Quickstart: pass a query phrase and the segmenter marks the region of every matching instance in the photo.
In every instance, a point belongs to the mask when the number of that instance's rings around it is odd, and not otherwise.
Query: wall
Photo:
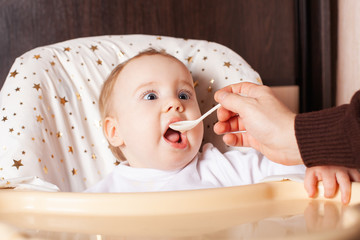
[[[98,35],[139,33],[201,39],[218,42],[234,50],[246,59],[260,74],[265,84],[272,85],[295,85],[298,75],[296,68],[298,59],[296,51],[296,20],[295,1],[291,0],[186,0],[60,0],[0,0],[0,86],[9,72],[11,65],[16,57],[33,48],[73,38]]]
[[[339,22],[338,59],[337,82],[337,90],[336,101],[337,105],[348,103],[355,91],[360,90],[360,1],[356,0],[339,0]]]

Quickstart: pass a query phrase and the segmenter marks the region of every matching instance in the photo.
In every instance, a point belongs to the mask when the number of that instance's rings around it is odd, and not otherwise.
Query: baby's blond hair
[[[111,110],[111,104],[109,104],[113,91],[116,81],[120,73],[128,63],[135,59],[143,56],[160,55],[173,58],[179,61],[178,59],[173,56],[169,54],[164,50],[158,50],[150,48],[127,60],[121,63],[115,67],[107,78],[103,85],[99,99],[99,108],[102,122],[104,123],[104,118],[108,117]],[[122,161],[127,160],[119,147],[112,146],[109,141],[109,147],[113,154],[117,159]],[[103,125],[103,131],[104,129],[104,124]]]

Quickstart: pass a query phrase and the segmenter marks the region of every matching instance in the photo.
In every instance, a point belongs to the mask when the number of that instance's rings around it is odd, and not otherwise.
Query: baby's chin
[[[161,166],[156,167],[161,170],[168,171],[173,171],[180,170],[184,168],[193,161],[197,154],[191,157],[185,156],[184,157],[184,158],[179,159],[173,158],[173,161],[162,164],[161,163]]]

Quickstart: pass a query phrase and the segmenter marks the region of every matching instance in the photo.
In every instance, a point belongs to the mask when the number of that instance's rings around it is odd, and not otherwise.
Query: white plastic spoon
[[[205,118],[211,114],[213,112],[219,108],[222,105],[218,104],[212,108],[204,114],[199,118],[195,120],[190,120],[180,121],[173,123],[169,125],[170,128],[177,131],[184,132],[189,130],[193,128],[198,124]],[[240,131],[230,132],[233,133],[241,133],[246,132],[246,130],[244,131]]]
[[[177,131],[184,132],[189,130],[193,128],[197,125],[205,118],[208,116],[222,105],[218,104],[212,108],[204,114],[199,118],[195,120],[190,120],[180,121],[170,124],[169,127]]]

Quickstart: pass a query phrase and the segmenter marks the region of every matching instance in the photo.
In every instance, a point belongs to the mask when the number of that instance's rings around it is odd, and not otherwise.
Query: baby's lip
[[[175,118],[171,118],[167,125],[166,126],[165,132],[166,130],[167,132],[167,128],[168,129],[170,124],[180,121],[182,121],[184,120],[178,117],[173,117]]]
[[[169,125],[175,122],[182,121],[182,119],[180,118],[172,118],[168,123],[166,126],[166,128],[164,131],[163,137],[167,143],[169,143],[172,147],[180,149],[183,149],[187,147],[188,143],[186,133],[182,133],[178,131],[176,131],[170,128]]]
[[[183,120],[179,117],[174,117],[170,119],[168,123],[167,123],[163,132],[163,136],[165,136],[166,132],[170,129],[172,129],[168,126],[175,122],[181,121]]]

